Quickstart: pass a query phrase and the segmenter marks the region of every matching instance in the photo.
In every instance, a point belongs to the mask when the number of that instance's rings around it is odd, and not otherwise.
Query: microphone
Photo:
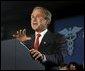
[[[28,46],[24,45],[21,41],[20,44],[24,46],[29,52],[30,50],[30,49],[26,47]],[[43,54],[41,58],[38,58],[38,59],[41,63],[44,58],[44,56]],[[33,56],[32,58],[34,59]]]
[[[19,43],[22,45],[29,51],[31,49],[28,49],[26,45],[25,45],[21,42]]]

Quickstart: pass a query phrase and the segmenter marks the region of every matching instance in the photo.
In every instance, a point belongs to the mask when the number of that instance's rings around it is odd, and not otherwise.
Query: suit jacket
[[[61,35],[57,33],[56,35],[52,33],[49,31],[47,31],[47,32],[42,39],[39,49],[39,51],[43,54],[45,54],[47,61],[46,62],[42,62],[41,60],[41,62],[45,67],[45,69],[50,70],[54,70],[58,68],[58,66],[60,66],[63,62],[63,57],[61,51],[61,46],[62,48],[65,41],[62,35]],[[30,41],[26,41],[24,44],[29,48],[31,49],[33,46],[34,38],[35,38],[33,34],[31,41],[30,39]]]

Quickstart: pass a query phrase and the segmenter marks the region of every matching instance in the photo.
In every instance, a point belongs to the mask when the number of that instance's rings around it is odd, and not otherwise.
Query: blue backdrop
[[[63,53],[65,63],[69,64],[67,63],[72,62],[77,62],[79,64],[83,64],[84,62],[84,16],[74,16],[76,17],[71,17],[66,19],[56,20],[54,24],[54,31],[55,33],[58,32],[62,34],[66,37],[67,40],[66,47],[62,48],[65,49],[62,51],[65,51],[61,53]]]

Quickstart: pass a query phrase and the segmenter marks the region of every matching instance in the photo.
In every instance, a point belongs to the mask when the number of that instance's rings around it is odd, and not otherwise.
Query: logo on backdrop
[[[64,30],[59,31],[59,33],[64,35],[66,37],[67,41],[67,50],[69,55],[71,56],[73,53],[74,45],[74,41],[77,37],[77,33],[83,28],[81,27],[74,26],[72,29],[72,27],[66,28],[62,29]]]

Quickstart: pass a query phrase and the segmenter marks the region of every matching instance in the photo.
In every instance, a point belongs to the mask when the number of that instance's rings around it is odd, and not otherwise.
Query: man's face
[[[33,29],[38,32],[42,32],[43,30],[47,28],[47,21],[46,21],[44,13],[41,11],[43,10],[37,9],[33,11],[31,15],[31,23],[32,29]]]

